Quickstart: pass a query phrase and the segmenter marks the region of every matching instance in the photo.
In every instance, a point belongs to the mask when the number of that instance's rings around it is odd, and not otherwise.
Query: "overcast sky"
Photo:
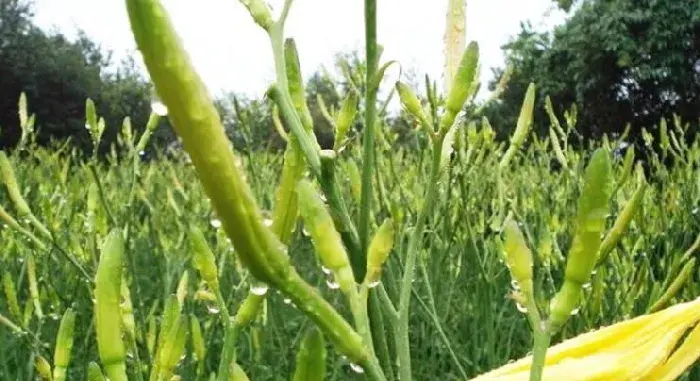
[[[213,93],[229,90],[254,96],[262,94],[274,77],[269,44],[263,31],[255,25],[245,9],[237,0],[163,0],[196,67]],[[419,76],[427,73],[439,80],[442,70],[442,44],[447,0],[378,0],[378,40],[385,47],[384,60],[397,60],[406,68],[412,68]],[[363,0],[296,0],[287,23],[287,35],[296,39],[302,63],[302,69],[306,77],[322,65],[333,71],[333,55],[338,52],[363,49]],[[518,32],[520,22],[528,20],[539,29],[548,29],[564,20],[564,15],[553,7],[553,0],[469,0],[467,8],[467,39],[478,41],[481,49],[482,80],[487,81],[491,77],[490,67],[502,65],[503,59],[500,47],[512,35]],[[105,48],[113,50],[117,59],[134,51],[135,47],[129,28],[123,0],[35,0],[36,21],[42,28],[58,30],[73,37],[77,29],[82,29]],[[278,9],[283,1],[274,0],[269,3]]]

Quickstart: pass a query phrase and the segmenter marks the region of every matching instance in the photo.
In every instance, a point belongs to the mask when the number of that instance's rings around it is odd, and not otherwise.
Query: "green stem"
[[[433,158],[431,166],[431,173],[426,193],[423,198],[425,203],[419,214],[412,234],[409,241],[404,272],[401,285],[398,312],[398,320],[395,330],[396,347],[399,364],[399,380],[408,381],[412,380],[409,335],[409,312],[411,293],[417,257],[423,238],[423,228],[429,216],[432,212],[437,196],[437,185],[440,173],[440,164],[442,147],[444,140],[444,136],[438,136],[433,142]]]
[[[238,326],[228,320],[225,326],[226,330],[225,334],[223,352],[220,361],[218,371],[217,381],[228,381],[231,365],[235,360],[235,343],[238,331]]]
[[[225,333],[223,351],[220,360],[217,378],[218,381],[227,381],[229,378],[229,373],[231,365],[235,358],[235,342],[238,329],[237,325],[232,322],[226,304],[225,300],[219,289],[215,290],[218,306],[221,312],[221,316],[224,322]]]
[[[347,296],[349,298],[351,310],[355,324],[355,327],[358,333],[362,338],[365,345],[373,356],[374,354],[374,348],[368,314],[367,306],[368,290],[365,285],[361,285],[359,291],[353,287]]]
[[[388,380],[394,381],[395,377],[387,340],[384,319],[381,309],[381,303],[376,290],[370,290],[369,298],[368,311],[372,333],[372,335],[377,358],[381,365]]]
[[[366,255],[369,238],[372,194],[372,173],[374,165],[374,142],[376,118],[376,89],[372,85],[377,67],[377,61],[376,0],[365,0],[365,35],[366,63],[367,67],[365,81],[365,115],[363,137],[363,158],[361,204],[360,208],[359,233],[363,260]]]
[[[103,187],[97,171],[96,164],[94,161],[89,166],[90,171],[95,182],[97,186],[100,199],[105,210],[109,220],[112,226],[117,226],[116,220],[111,210],[107,201],[106,194]]]
[[[546,354],[550,343],[551,337],[546,322],[542,321],[536,304],[532,296],[527,296],[527,315],[532,327],[534,337],[533,354],[529,381],[541,381],[543,376]]]

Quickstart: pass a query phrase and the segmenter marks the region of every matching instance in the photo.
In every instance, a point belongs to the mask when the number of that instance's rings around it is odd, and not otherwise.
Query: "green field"
[[[193,265],[191,244],[186,235],[189,224],[200,227],[216,256],[223,293],[228,308],[234,312],[250,288],[251,278],[236,258],[234,251],[184,155],[141,162],[138,155],[108,158],[104,161],[82,160],[76,152],[31,148],[10,154],[20,190],[38,221],[48,229],[46,236],[27,216],[20,216],[4,188],[0,205],[18,220],[21,231],[4,224],[0,236],[0,256],[5,292],[14,287],[17,298],[0,297],[0,314],[17,326],[16,332],[4,325],[0,330],[0,380],[32,380],[34,356],[51,359],[60,318],[69,306],[76,312],[76,331],[68,379],[83,379],[89,361],[99,361],[93,320],[92,287],[87,277],[95,274],[101,243],[112,226],[128,226],[125,257],[125,275],[134,308],[138,358],[130,347],[127,362],[130,372],[149,363],[156,328],[162,319],[164,304],[185,276],[183,315],[197,316],[208,351],[204,359],[196,359],[190,342],[176,372],[186,379],[202,378],[217,367],[223,339],[221,315],[210,301],[198,300],[197,291],[204,288]],[[491,228],[497,221],[501,202],[516,215],[535,254],[537,287],[542,295],[551,296],[562,279],[565,249],[571,241],[576,202],[581,189],[583,165],[591,149],[566,148],[569,170],[560,169],[548,140],[535,141],[516,155],[511,165],[497,176],[503,145],[474,137],[468,129],[461,134],[449,168],[438,186],[438,201],[427,222],[413,291],[415,306],[410,315],[411,346],[416,380],[458,378],[457,360],[470,377],[527,354],[531,347],[531,333],[524,316],[508,296],[511,281],[499,247],[499,234]],[[661,156],[649,163],[649,185],[627,231],[595,275],[579,310],[555,341],[646,312],[694,256],[683,255],[700,232],[700,140],[694,140],[689,147],[669,148],[665,157],[672,165],[660,165]],[[391,297],[397,292],[405,242],[423,200],[428,168],[427,152],[384,147],[378,151],[374,220],[390,216],[396,221],[396,248],[389,259],[382,283]],[[237,342],[238,359],[253,380],[282,380],[292,373],[301,333],[311,323],[280,294],[271,291],[266,306]],[[257,152],[243,158],[245,173],[259,203],[264,211],[270,211],[283,160],[280,154]],[[297,224],[288,253],[300,271],[330,301],[347,314],[341,292],[330,289],[301,223]],[[614,161],[615,190],[606,221],[610,228],[643,178],[618,157]],[[700,294],[695,266],[670,302],[690,300]],[[331,349],[328,362],[330,380],[349,379],[349,364]],[[340,180],[352,217],[358,215],[357,180],[351,176]],[[357,165],[360,148],[345,150],[338,162],[343,169]],[[488,136],[487,129],[478,128],[478,136]]]

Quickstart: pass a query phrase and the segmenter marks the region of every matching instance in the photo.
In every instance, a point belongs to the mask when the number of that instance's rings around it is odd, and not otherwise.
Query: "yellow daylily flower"
[[[582,334],[552,347],[547,351],[543,381],[563,380],[574,381],[671,381],[682,375],[700,356],[700,298],[693,301],[676,305],[656,313],[644,315],[597,330]],[[478,377],[471,381],[515,381],[528,380],[532,357],[529,356]],[[685,333],[692,329],[680,345],[678,345]]]

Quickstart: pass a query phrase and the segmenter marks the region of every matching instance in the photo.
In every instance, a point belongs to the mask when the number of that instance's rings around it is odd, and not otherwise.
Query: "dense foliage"
[[[537,83],[542,95],[538,105],[544,106],[544,96],[550,96],[554,104],[564,108],[574,103],[580,108],[579,121],[582,127],[580,133],[586,137],[600,137],[602,133],[622,132],[628,123],[632,125],[631,138],[640,140],[642,127],[655,131],[661,118],[671,118],[674,112],[696,127],[700,114],[700,1],[654,0],[582,0],[576,4],[568,20],[552,32],[536,32],[530,25],[524,24],[521,33],[503,47],[506,54],[506,64],[512,67],[511,80],[500,104],[493,105],[487,113],[495,126],[499,127],[505,137],[517,118],[522,94],[531,82]],[[543,107],[538,107],[538,131],[545,131],[547,118]],[[571,6],[571,1],[559,1],[564,8]],[[497,78],[503,74],[503,68],[495,71]]]

